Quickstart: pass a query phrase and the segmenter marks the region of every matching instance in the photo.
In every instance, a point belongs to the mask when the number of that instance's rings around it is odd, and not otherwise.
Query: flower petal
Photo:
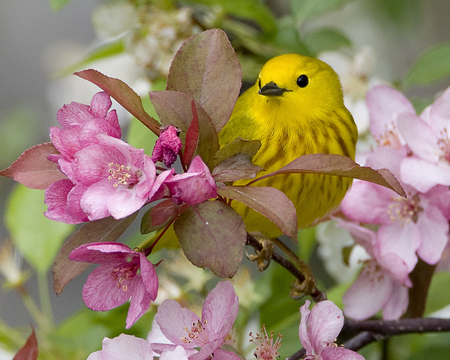
[[[388,301],[383,309],[383,319],[388,320],[394,320],[398,319],[406,312],[409,300],[408,288],[403,286],[394,286],[392,293]]]
[[[333,343],[339,334],[344,324],[344,316],[341,310],[331,301],[327,300],[317,303],[312,309],[308,321],[308,332],[311,343],[317,354],[320,355],[323,349]]]
[[[392,293],[394,285],[393,281],[387,273],[382,271],[377,265],[376,260],[369,260],[369,261],[356,280],[343,296],[344,310],[345,315],[358,320],[366,319],[374,315],[386,305]]]
[[[182,307],[178,302],[170,299],[164,301],[158,308],[158,312],[156,316],[156,320],[163,334],[174,344],[183,346],[185,348],[193,348],[199,346],[203,346],[195,339],[193,339],[192,343],[187,344],[180,339],[187,337],[188,334],[185,328],[190,330],[193,325],[200,321],[199,317],[191,311]]]
[[[436,206],[429,206],[420,214],[417,225],[422,238],[422,243],[417,252],[419,257],[430,265],[435,265],[440,259],[448,240],[449,223]]]
[[[329,347],[322,351],[321,358],[323,360],[364,360],[364,357],[356,352],[348,349],[346,349],[339,347]]]

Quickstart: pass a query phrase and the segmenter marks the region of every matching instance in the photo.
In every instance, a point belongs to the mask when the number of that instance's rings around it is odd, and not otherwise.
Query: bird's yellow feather
[[[265,169],[258,176],[278,170],[301,155],[319,153],[344,155],[354,159],[357,136],[357,129],[351,114],[344,106],[340,79],[330,66],[319,60],[295,54],[286,54],[271,59],[263,67],[255,84],[239,98],[230,119],[219,135],[221,147],[239,137],[250,140],[260,139],[262,146],[252,161]],[[299,228],[305,228],[320,220],[338,206],[351,184],[351,179],[325,175],[296,174],[274,176],[258,182],[254,186],[271,186],[283,191],[296,206]],[[240,203],[233,201],[233,207],[243,218],[249,231],[259,231],[269,237],[277,237],[282,233],[274,224],[260,214]],[[249,181],[236,181],[234,185],[243,185]]]

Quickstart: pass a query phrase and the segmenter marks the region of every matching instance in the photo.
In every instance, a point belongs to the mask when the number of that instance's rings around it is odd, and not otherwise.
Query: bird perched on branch
[[[320,60],[295,54],[286,54],[271,59],[263,67],[254,85],[239,97],[231,117],[219,135],[221,147],[239,137],[249,140],[261,140],[261,147],[253,159],[254,164],[261,166],[264,170],[257,175],[261,176],[276,171],[301,155],[319,153],[344,155],[354,159],[357,136],[357,129],[351,113],[344,106],[342,90],[339,77],[330,66]],[[284,192],[296,207],[299,228],[304,228],[316,223],[325,217],[338,206],[353,181],[349,178],[312,174],[287,174],[272,177],[256,182],[254,186],[271,186]],[[282,233],[270,220],[239,202],[235,201],[231,205],[243,218],[248,231],[258,231],[269,237],[277,237]],[[233,185],[245,185],[249,180],[240,180]]]

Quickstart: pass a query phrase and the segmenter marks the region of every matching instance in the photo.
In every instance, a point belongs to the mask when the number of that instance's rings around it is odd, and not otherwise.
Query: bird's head
[[[265,102],[269,102],[274,98],[274,103],[281,104],[290,104],[298,109],[331,108],[337,107],[343,105],[343,96],[340,81],[338,76],[330,66],[320,60],[296,54],[288,54],[278,56],[268,61],[262,69],[258,77],[256,84],[260,101]]]

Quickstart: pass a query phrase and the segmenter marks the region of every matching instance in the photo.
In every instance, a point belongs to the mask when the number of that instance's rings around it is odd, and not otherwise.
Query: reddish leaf
[[[240,138],[242,137],[237,137],[231,142],[225,145],[219,149],[214,158],[213,165],[216,166],[223,161],[235,155],[240,153],[248,155],[251,159],[257,153],[261,146],[261,140],[247,140]]]
[[[38,357],[38,345],[35,333],[34,328],[32,328],[32,332],[24,346],[22,347],[14,357],[13,360],[36,360]]]
[[[371,168],[358,165],[354,161],[347,157],[333,154],[311,154],[304,155],[294,160],[278,171],[260,177],[252,181],[252,183],[268,177],[282,174],[295,173],[300,173],[323,174],[354,178],[371,182],[388,188],[394,191],[400,195],[406,197],[406,194],[398,181],[390,171],[386,169],[375,170]]]
[[[219,29],[212,29],[192,36],[183,44],[173,59],[167,81],[167,90],[172,90],[191,95],[210,117],[217,133],[223,128],[230,116],[240,91],[241,83],[241,71],[238,59],[225,33]]]
[[[56,181],[67,178],[58,168],[57,164],[47,159],[47,156],[51,154],[59,154],[58,150],[57,150],[51,142],[36,145],[27,150],[8,168],[0,171],[0,175],[9,177],[29,188],[34,189],[44,190],[51,184]]]
[[[159,203],[155,206],[146,211],[142,218],[140,228],[141,234],[147,234],[154,231],[158,230],[162,228],[169,223],[170,220],[177,216],[181,212],[183,211],[184,207],[175,205],[171,199],[167,199]]]
[[[185,145],[185,149],[183,153],[183,163],[188,167],[195,153],[199,139],[199,125],[197,112],[194,99],[191,101],[192,115],[192,120],[188,129],[186,136]]]
[[[259,171],[263,170],[263,168],[259,166],[253,164],[249,155],[239,153],[223,161],[218,165],[214,169],[212,173],[213,178],[216,182],[220,182],[235,181],[243,179],[250,179],[255,177]]]
[[[112,242],[117,240],[120,236],[131,224],[137,215],[137,212],[123,219],[117,220],[111,217],[86,223],[76,232],[70,237],[62,247],[56,258],[52,268],[53,276],[53,289],[58,296],[62,292],[65,285],[84,271],[91,263],[77,262],[67,259],[72,250],[86,243],[99,242]]]
[[[174,229],[183,250],[186,256],[194,265],[204,268],[208,268],[216,275],[223,278],[228,278],[235,275],[243,256],[243,248],[246,242],[246,235],[245,226],[240,216],[230,207],[224,203],[219,201],[207,201],[200,204],[192,206],[179,215],[174,224]]]
[[[150,98],[161,121],[165,126],[170,125],[174,125],[182,130],[180,137],[185,144],[186,139],[186,134],[193,119],[192,112],[192,97],[183,93],[172,91],[155,91],[150,93]],[[203,109],[196,103],[197,117],[199,125],[199,139],[197,147],[197,153],[208,166],[212,163],[212,158],[219,148],[219,143],[216,131],[209,117]]]
[[[269,219],[286,235],[297,241],[297,219],[296,210],[292,202],[284,193],[277,189],[270,187],[232,186],[218,188],[219,195],[236,200],[246,205]]]
[[[105,91],[135,117],[157,135],[159,136],[161,124],[155,119],[145,112],[140,97],[129,86],[119,79],[109,77],[93,69],[89,69],[74,73],[76,75],[95,84]]]

